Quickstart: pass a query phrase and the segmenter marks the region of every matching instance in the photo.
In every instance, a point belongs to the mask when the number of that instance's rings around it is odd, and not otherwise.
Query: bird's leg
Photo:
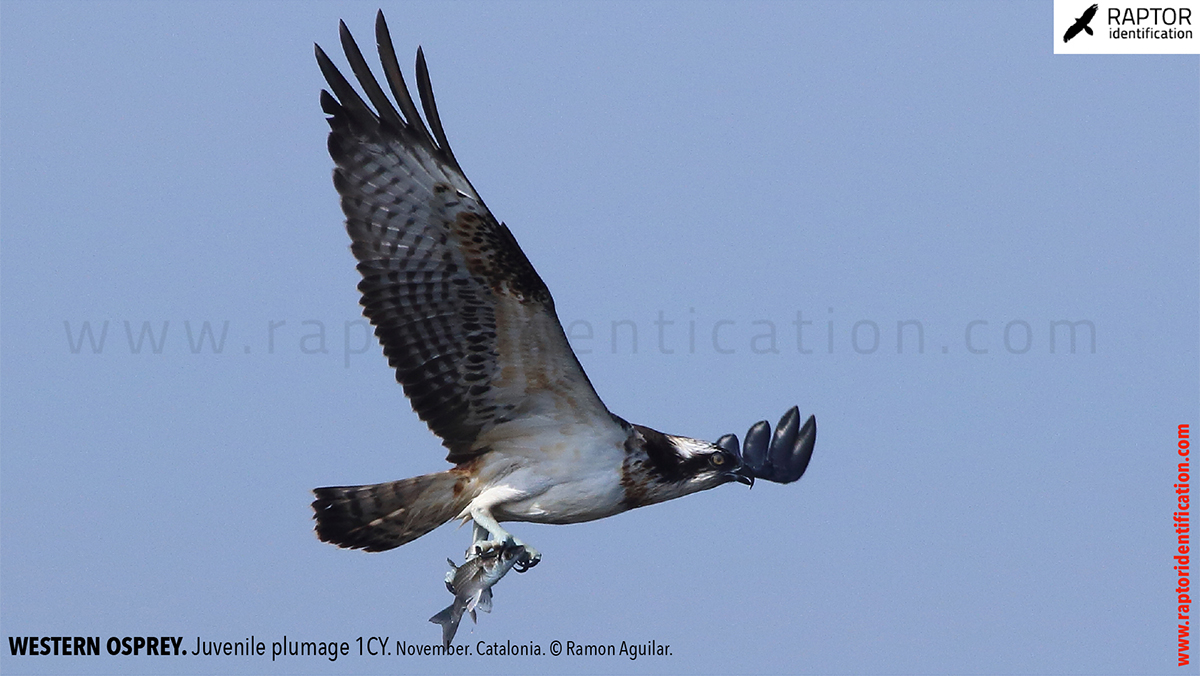
[[[473,543],[467,554],[469,558],[474,558],[495,549],[503,549],[514,547],[519,544],[513,536],[501,527],[487,509],[472,506],[469,513],[474,523],[473,532]]]
[[[521,546],[526,549],[515,566],[518,572],[523,572],[540,563],[541,553],[517,539],[501,527],[488,510],[481,508],[472,508],[469,513],[474,523],[473,542],[467,553],[466,559],[475,558],[497,549],[506,549],[512,547]]]
[[[473,543],[471,549],[467,554],[472,554],[475,545],[487,542],[489,538],[489,534],[486,528],[482,527],[479,523],[474,522],[473,529]]]

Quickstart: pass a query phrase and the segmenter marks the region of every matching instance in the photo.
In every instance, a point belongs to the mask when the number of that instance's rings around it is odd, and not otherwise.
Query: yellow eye
[[[716,453],[711,456],[711,463],[715,466],[719,466],[723,465],[726,461],[725,457],[721,453]]]

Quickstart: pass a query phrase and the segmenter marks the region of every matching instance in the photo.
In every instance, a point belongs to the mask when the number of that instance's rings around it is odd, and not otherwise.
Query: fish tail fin
[[[313,501],[316,534],[320,540],[345,548],[362,549],[373,552],[392,549],[420,537],[457,516],[469,503],[472,496],[467,493],[468,478],[461,472],[454,469],[381,484],[317,488],[313,492],[317,498]]]
[[[453,610],[454,606],[452,604],[430,618],[429,622],[439,624],[442,626],[443,641],[444,647],[449,648],[458,628],[462,616],[455,617]]]

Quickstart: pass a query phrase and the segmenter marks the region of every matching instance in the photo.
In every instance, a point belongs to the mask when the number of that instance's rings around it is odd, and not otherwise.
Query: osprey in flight
[[[318,538],[341,547],[381,551],[401,546],[456,518],[475,522],[476,555],[524,546],[518,571],[537,564],[541,555],[500,527],[503,520],[566,524],[598,519],[735,481],[752,486],[756,477],[784,483],[798,479],[808,465],[817,431],[811,416],[801,429],[796,408],[785,414],[773,435],[765,420],[750,429],[743,451],[732,434],[715,443],[667,434],[626,421],[609,412],[593,388],[564,335],[550,293],[509,230],[490,213],[456,161],[440,122],[423,54],[417,49],[416,81],[425,123],[406,85],[381,11],[375,24],[378,51],[395,106],[382,89],[343,22],[340,26],[341,44],[369,106],[317,45],[316,58],[333,94],[322,90],[321,103],[331,129],[327,146],[336,166],[334,177],[361,277],[362,306],[415,412],[445,444],[452,469],[376,485],[317,488],[313,504]]]

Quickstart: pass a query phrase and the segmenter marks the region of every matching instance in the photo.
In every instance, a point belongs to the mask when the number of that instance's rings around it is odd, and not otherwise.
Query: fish
[[[459,567],[452,560],[446,559],[452,569],[446,575],[446,588],[456,596],[453,603],[432,617],[428,621],[442,626],[444,648],[449,648],[464,613],[469,613],[473,621],[477,621],[475,609],[491,612],[492,596],[491,588],[515,566],[525,553],[524,545],[514,545],[483,553],[468,559]]]

